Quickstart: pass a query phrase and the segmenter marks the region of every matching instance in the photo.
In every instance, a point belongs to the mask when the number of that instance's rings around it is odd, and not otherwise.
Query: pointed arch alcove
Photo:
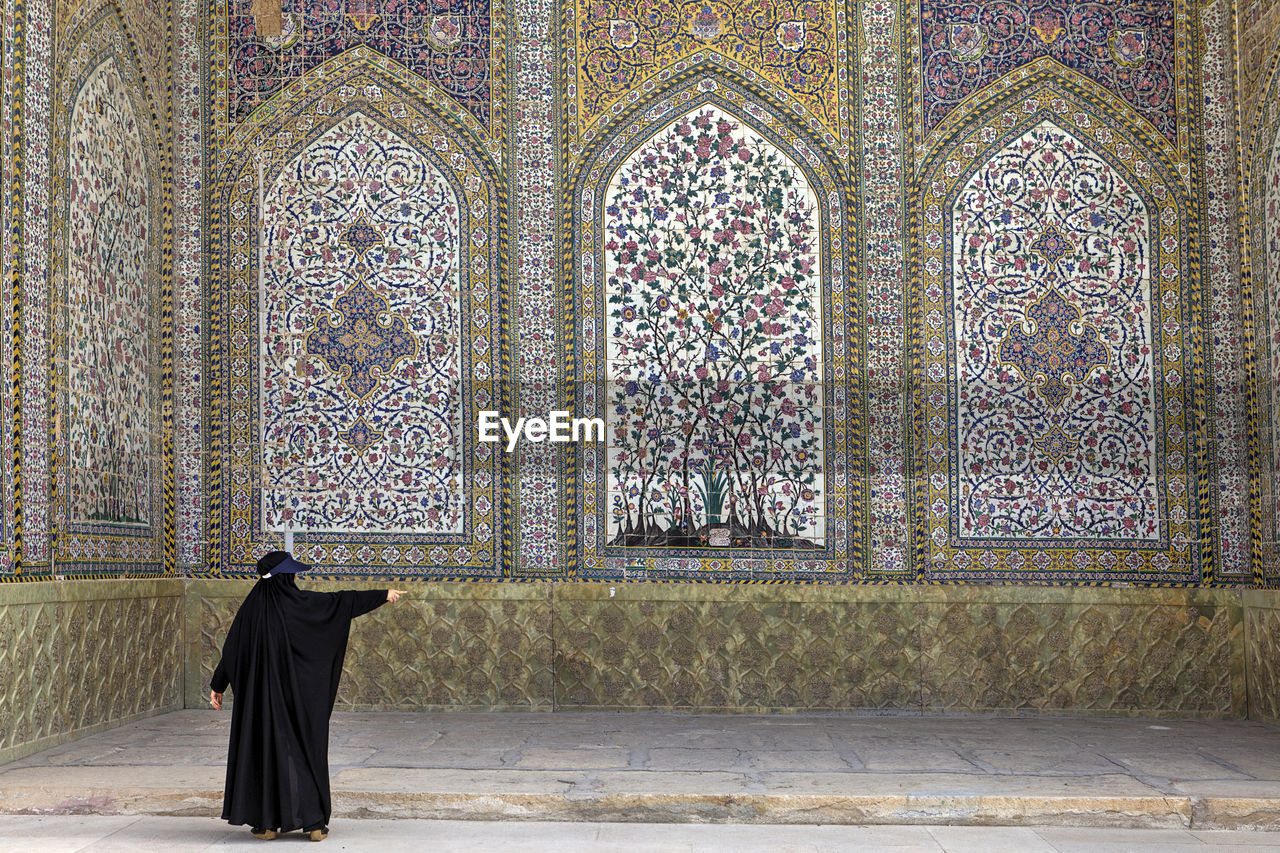
[[[1202,465],[1205,428],[1199,271],[1189,197],[1176,170],[1102,108],[1049,77],[1012,90],[956,125],[923,164],[918,184],[912,328],[914,407],[912,458],[917,489],[913,512],[919,577],[929,580],[1052,580],[1197,584],[1212,577],[1212,519]]]
[[[56,82],[53,138],[59,141],[54,158],[50,217],[52,238],[50,311],[53,393],[50,438],[53,561],[58,572],[159,572],[164,569],[166,533],[172,522],[165,486],[172,474],[162,377],[168,361],[170,273],[164,235],[168,222],[168,188],[160,127],[135,52],[113,4],[107,4],[68,36]]]
[[[858,442],[863,422],[858,390],[863,364],[855,214],[839,167],[820,143],[793,128],[783,110],[729,76],[705,70],[690,75],[619,120],[580,163],[564,213],[573,224],[566,296],[575,356],[571,385],[575,415],[605,421],[605,443],[573,446],[569,490],[577,505],[566,517],[565,541],[574,545],[579,573],[591,578],[849,580],[859,577],[863,557],[865,461]]]
[[[467,128],[429,106],[420,94],[377,65],[350,58],[323,78],[287,89],[269,115],[236,135],[213,200],[212,280],[225,282],[211,296],[213,355],[210,545],[223,571],[249,570],[259,554],[278,546],[286,526],[300,534],[294,552],[326,574],[395,574],[434,577],[501,577],[508,546],[505,455],[476,440],[478,411],[505,408],[506,320],[503,180]]]

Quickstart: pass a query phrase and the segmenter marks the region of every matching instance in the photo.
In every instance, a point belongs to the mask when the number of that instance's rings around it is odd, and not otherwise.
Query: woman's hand
[[[393,603],[397,601],[402,595],[406,594],[406,590],[389,589],[387,593],[387,601]]]
[[[211,690],[210,695],[210,703],[215,710],[222,710],[222,702],[223,694]]]

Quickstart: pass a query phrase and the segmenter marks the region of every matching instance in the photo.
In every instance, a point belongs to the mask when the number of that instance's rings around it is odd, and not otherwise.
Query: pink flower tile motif
[[[77,94],[70,125],[68,176],[66,329],[68,402],[65,414],[68,437],[68,521],[147,526],[153,522],[154,470],[157,429],[156,353],[152,350],[158,258],[153,216],[153,166],[147,161],[139,122],[115,58],[111,56],[91,73]]]
[[[785,50],[792,52],[797,52],[803,50],[806,44],[807,36],[805,20],[791,20],[778,24],[775,30],[775,35],[778,45]]]

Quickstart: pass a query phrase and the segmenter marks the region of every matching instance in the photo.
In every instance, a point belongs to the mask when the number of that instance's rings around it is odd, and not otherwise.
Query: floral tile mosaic
[[[208,247],[201,268],[176,260],[175,335],[204,341],[201,361],[177,359],[179,411],[201,399],[200,425],[178,430],[179,560],[220,572],[244,569],[293,522],[325,572],[472,576],[759,580],[1001,580],[1176,583],[1252,576],[1250,501],[1265,491],[1248,461],[1250,317],[1236,267],[1259,254],[1241,255],[1229,226],[1239,195],[1231,141],[1233,16],[1222,4],[1124,3],[1104,9],[1042,1],[1005,16],[991,3],[654,3],[515,0],[502,10],[459,0],[416,6],[352,0],[321,10],[284,7],[282,36],[259,36],[248,0],[227,0],[202,17],[180,7],[175,37],[201,39],[200,81],[174,63],[179,170],[204,182],[178,239]],[[563,407],[607,421],[606,442],[566,449],[527,443],[510,456],[476,442],[477,388],[486,404],[526,417]],[[744,187],[772,182],[780,196],[755,210]]]
[[[221,351],[210,382],[228,393],[213,400],[213,449],[223,455],[206,473],[228,515],[210,523],[211,547],[229,569],[247,569],[290,528],[303,533],[302,558],[336,572],[501,576],[510,546],[506,500],[509,459],[475,437],[479,411],[504,408],[505,314],[502,178],[468,126],[427,106],[419,80],[358,49],[339,72],[295,84],[286,91],[292,112],[240,129],[224,163],[229,176],[209,202],[214,276],[229,275],[229,287],[210,296],[211,339]],[[293,140],[263,159],[261,140]]]
[[[1196,423],[1200,341],[1191,258],[1189,204],[1176,173],[1161,166],[1134,137],[1047,81],[994,101],[951,139],[950,157],[939,157],[924,171],[916,339],[922,359],[915,410],[918,470],[929,486],[916,512],[929,577],[1071,579],[1098,573],[1114,580],[1194,582],[1201,578],[1203,504],[1194,463],[1203,453]]]
[[[58,538],[54,557],[63,569],[159,570],[164,522],[161,506],[160,316],[162,201],[160,152],[149,99],[121,21],[111,12],[86,19],[69,36],[63,64],[58,70],[54,133],[61,143],[52,168],[53,293],[54,413],[50,427],[55,475],[53,494]]]
[[[838,187],[839,173],[814,142],[789,132],[771,111],[724,79],[707,72],[671,92],[667,110],[653,109],[587,160],[574,193],[575,317],[580,317],[575,412],[606,422],[607,449],[582,449],[577,532],[585,577],[614,576],[634,569],[649,577],[739,577],[746,559],[779,576],[848,578],[863,559],[862,465],[850,458],[849,437],[861,433],[859,393],[849,380],[863,371],[846,335],[861,311],[846,255],[854,227]],[[603,188],[588,179],[596,173],[613,175]]]

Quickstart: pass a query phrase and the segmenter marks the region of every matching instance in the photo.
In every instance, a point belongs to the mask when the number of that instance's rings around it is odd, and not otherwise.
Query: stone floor
[[[1280,728],[1244,721],[1042,718],[875,717],[839,715],[686,715],[670,713],[377,713],[335,713],[330,752],[335,819],[368,818],[681,823],[973,825],[1153,828],[1180,830],[1280,828]],[[0,813],[35,815],[69,814],[211,816],[219,814],[230,713],[192,710],[155,717],[78,740],[0,767]]]
[[[736,853],[883,851],[890,853],[1221,853],[1228,851],[1251,853],[1280,850],[1280,834],[1244,830],[1228,831],[1043,827],[857,826],[772,825],[768,826],[619,823],[524,823],[471,821],[367,820],[335,824],[324,847],[302,847],[300,834],[287,834],[266,849],[272,853],[294,850],[365,851],[372,853],[481,853],[488,850],[509,853],[675,853],[679,851],[732,851]],[[0,816],[0,843],[8,853],[104,853],[162,849],[167,853],[236,849],[257,850],[262,846],[242,828],[231,828],[211,818],[72,816],[40,817]]]

